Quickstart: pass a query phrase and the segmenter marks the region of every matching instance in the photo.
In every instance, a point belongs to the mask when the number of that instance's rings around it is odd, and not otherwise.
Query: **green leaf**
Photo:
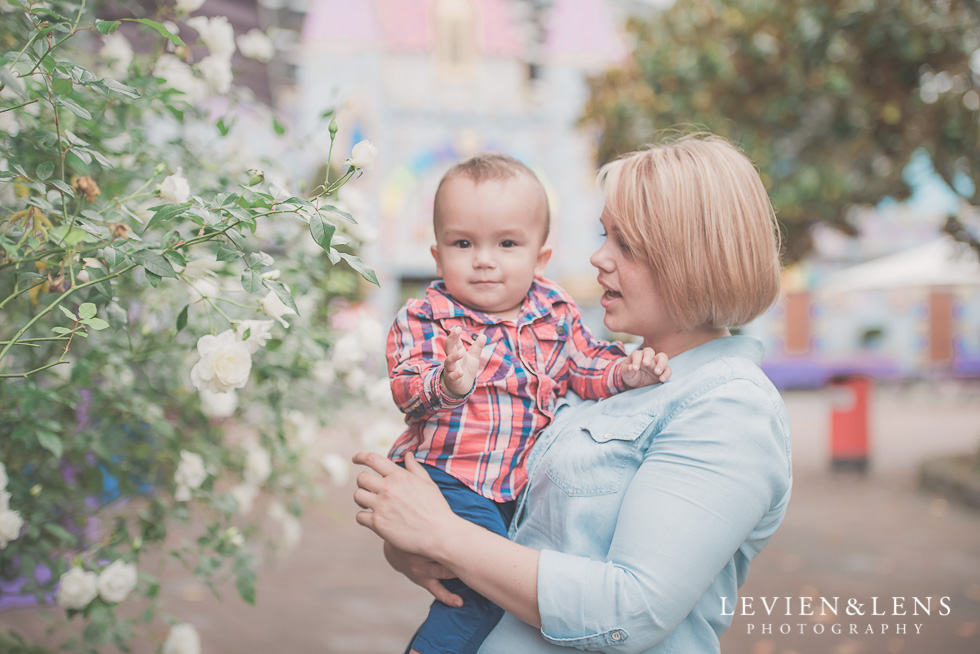
[[[356,224],[356,221],[350,213],[343,211],[332,205],[325,205],[319,211],[326,212],[336,215],[352,223]]]
[[[81,321],[82,323],[94,330],[99,331],[106,329],[110,326],[108,322],[99,318],[89,318],[91,319]]]
[[[344,260],[367,281],[377,286],[380,286],[375,272],[362,261],[359,257],[346,253],[339,253],[339,256]]]
[[[242,273],[241,278],[241,284],[245,291],[249,293],[254,293],[261,289],[262,285],[261,277],[259,272],[250,268],[246,268]]]
[[[73,81],[69,78],[55,78],[52,83],[52,90],[55,94],[64,95],[68,95],[72,93],[73,89]]]
[[[256,598],[255,588],[256,576],[253,570],[248,567],[243,565],[238,565],[235,570],[236,578],[236,589],[243,601],[254,606]]]
[[[60,458],[63,452],[63,443],[60,437],[56,434],[48,431],[39,430],[36,433],[36,437],[39,445],[53,454],[55,457]]]
[[[88,111],[69,98],[62,97],[55,101],[84,120],[90,120],[92,117]]]
[[[319,246],[325,250],[329,250],[330,245],[333,235],[337,227],[325,219],[319,212],[311,216],[310,223],[310,231],[314,240]]]
[[[118,28],[121,23],[120,21],[109,21],[98,19],[96,19],[95,24],[97,31],[101,34],[105,35],[114,32]]]
[[[115,80],[106,78],[102,80],[103,86],[112,91],[121,95],[135,99],[141,97],[137,90],[133,88]]]
[[[116,265],[120,260],[117,250],[109,245],[101,249],[101,255],[105,260],[110,269]]]
[[[73,322],[77,320],[76,315],[71,311],[62,305],[58,305],[58,307],[69,319],[73,321]]]
[[[53,332],[60,335],[66,335],[71,334],[72,330],[60,326],[56,326],[52,328]]]
[[[242,253],[238,250],[221,245],[218,250],[216,256],[216,261],[232,261],[236,260],[242,256]]]
[[[291,294],[287,287],[281,282],[277,280],[265,280],[264,285],[275,293],[283,303],[294,311],[299,315],[299,311]]]
[[[64,544],[69,544],[74,542],[76,537],[70,532],[62,526],[52,522],[45,522],[42,526],[43,531],[44,531],[58,539]]]
[[[115,332],[124,328],[128,323],[128,313],[118,304],[114,302],[110,302],[105,308],[109,322]]]
[[[129,257],[136,263],[144,267],[148,272],[164,278],[176,278],[176,274],[170,262],[164,257],[158,253],[150,250],[143,250],[130,253]]]
[[[158,287],[162,280],[162,277],[147,270],[146,275],[147,280],[151,287],[156,288]]]
[[[67,184],[63,180],[55,178],[47,181],[47,183],[53,186],[70,197],[74,198],[75,196],[73,189]]]
[[[257,251],[249,254],[246,259],[248,267],[259,268],[271,265],[274,263],[274,259],[265,252]]]
[[[79,317],[83,320],[89,319],[94,317],[97,312],[97,308],[95,304],[91,303],[84,303],[79,306],[78,313]]]
[[[179,332],[186,327],[188,318],[189,304],[186,304],[183,308],[178,315],[176,321],[176,331]]]
[[[285,134],[287,130],[285,126],[275,117],[273,117],[272,122],[273,128],[276,134],[281,136]]]
[[[216,124],[218,130],[222,137],[227,136],[230,130],[231,125],[226,124],[224,118],[220,118]]]
[[[36,174],[37,178],[41,180],[45,180],[50,177],[54,170],[54,164],[49,161],[45,161],[38,165],[36,170]]]
[[[165,26],[158,22],[151,20],[142,18],[138,19],[132,19],[128,18],[122,20],[141,23],[155,30],[162,36],[171,41],[174,45],[181,46],[187,45],[180,39],[180,37],[170,32]]]

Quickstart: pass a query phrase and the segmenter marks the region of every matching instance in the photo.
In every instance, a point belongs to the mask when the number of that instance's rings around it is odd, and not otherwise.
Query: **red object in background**
[[[830,422],[831,436],[830,443],[832,468],[855,468],[862,471],[867,469],[869,452],[869,400],[872,387],[872,379],[861,376],[839,376],[831,379],[828,384],[831,392],[831,418]]]

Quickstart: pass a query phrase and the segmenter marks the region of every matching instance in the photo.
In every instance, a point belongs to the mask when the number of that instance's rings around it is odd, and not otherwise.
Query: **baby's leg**
[[[486,637],[503,615],[503,610],[464,584],[457,578],[442,581],[447,589],[462,597],[464,603],[462,607],[450,607],[438,601],[433,602],[427,618],[412,639],[409,649],[424,654],[475,654]],[[506,537],[515,502],[496,503],[481,496],[447,473],[430,466],[425,466],[430,476],[439,487],[450,506],[455,513],[500,535]]]

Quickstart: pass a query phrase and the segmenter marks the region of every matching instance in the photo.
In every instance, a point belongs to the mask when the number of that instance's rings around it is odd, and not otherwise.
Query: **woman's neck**
[[[659,336],[655,340],[644,337],[644,346],[651,347],[656,351],[665,353],[670,359],[682,353],[715,339],[732,335],[727,328],[705,328],[687,330]]]

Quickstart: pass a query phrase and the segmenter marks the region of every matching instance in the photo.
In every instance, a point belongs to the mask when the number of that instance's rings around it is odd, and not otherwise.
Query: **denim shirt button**
[[[614,631],[611,635],[612,640],[616,641],[620,641],[622,638],[622,632],[618,631]]]

